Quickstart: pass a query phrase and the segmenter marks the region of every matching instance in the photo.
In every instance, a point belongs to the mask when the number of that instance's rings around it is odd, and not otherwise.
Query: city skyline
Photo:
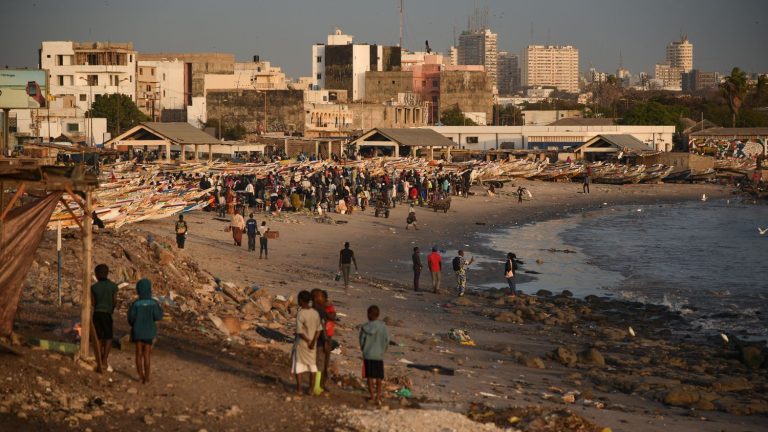
[[[139,53],[216,51],[234,53],[238,60],[246,61],[256,54],[280,67],[293,79],[311,74],[311,46],[322,41],[337,27],[354,36],[357,43],[397,44],[399,35],[399,1],[357,2],[350,0],[330,0],[310,3],[288,0],[275,4],[234,0],[212,4],[198,0],[171,0],[158,4],[144,0],[120,3],[109,0],[97,2],[85,1],[59,2],[38,0],[29,3],[17,1],[5,8],[7,25],[0,28],[0,38],[17,42],[0,45],[2,67],[37,67],[37,51],[44,40],[133,42]],[[644,71],[652,74],[654,65],[664,60],[666,44],[686,34],[695,47],[694,69],[729,72],[734,65],[751,72],[768,72],[768,60],[760,43],[768,38],[768,12],[755,0],[737,1],[735,7],[725,8],[713,1],[646,2],[641,6],[597,0],[578,1],[546,0],[533,3],[512,4],[499,0],[474,3],[489,8],[489,28],[498,34],[498,50],[519,54],[526,45],[572,45],[580,50],[580,71],[586,71],[590,66],[613,74],[619,64],[619,53],[623,54],[623,65],[634,74]],[[422,50],[426,39],[434,49],[448,55],[455,35],[467,28],[467,17],[473,13],[474,5],[457,0],[405,1],[404,48],[414,51]],[[29,17],[34,17],[37,26],[29,26]]]

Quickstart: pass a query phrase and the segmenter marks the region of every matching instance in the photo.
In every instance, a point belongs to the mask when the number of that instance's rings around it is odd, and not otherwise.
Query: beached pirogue
[[[138,164],[126,162],[103,166],[100,186],[94,194],[94,205],[96,213],[105,224],[116,227],[144,220],[165,218],[204,207],[209,190],[201,190],[197,181],[177,181],[171,185],[161,173],[175,173],[217,175],[253,175],[260,179],[272,174],[281,176],[286,180],[300,182],[305,174],[318,171],[330,165],[364,169],[374,176],[406,170],[420,170],[429,173],[440,171],[464,176],[473,184],[493,185],[498,188],[515,179],[525,179],[562,182],[581,181],[589,168],[594,182],[612,184],[652,183],[682,181],[705,181],[720,177],[744,176],[754,168],[754,161],[718,161],[715,170],[694,171],[690,170],[676,171],[674,167],[659,164],[650,166],[639,165],[633,166],[600,162],[590,164],[523,160],[448,162],[408,158],[374,158],[362,160],[333,163],[322,161],[301,162],[285,161],[269,163],[238,163],[219,161],[204,163],[158,164]],[[67,209],[60,203],[53,215],[48,228],[55,229],[59,220],[64,228],[77,226],[73,215],[82,216],[79,204],[69,200]]]

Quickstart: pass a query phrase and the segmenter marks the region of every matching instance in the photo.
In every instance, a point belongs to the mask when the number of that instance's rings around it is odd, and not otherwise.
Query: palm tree
[[[732,116],[732,127],[736,127],[736,117],[746,95],[748,88],[748,80],[745,72],[734,66],[730,76],[726,76],[720,86],[722,90],[727,98]]]

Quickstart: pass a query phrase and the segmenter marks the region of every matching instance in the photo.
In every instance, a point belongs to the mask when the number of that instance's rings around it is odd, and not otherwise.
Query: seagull
[[[758,230],[760,235],[766,235],[764,234],[768,233],[768,228],[762,229],[764,228],[757,227]]]
[[[720,336],[723,341],[727,344],[729,343],[729,339],[727,335],[723,333],[720,333]]]
[[[636,334],[632,327],[630,326],[629,325],[628,330],[629,334],[633,337],[637,336],[636,335]]]
[[[702,202],[706,202],[707,200],[707,195],[705,194],[703,194],[701,200]]]

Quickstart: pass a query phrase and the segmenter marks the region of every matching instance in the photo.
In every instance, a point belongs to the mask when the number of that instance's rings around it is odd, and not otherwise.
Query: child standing
[[[315,380],[315,375],[318,371],[316,363],[316,344],[319,336],[322,330],[322,325],[320,316],[316,310],[311,307],[310,303],[312,299],[311,295],[309,291],[303,290],[298,294],[298,302],[301,309],[297,314],[296,323],[296,338],[292,353],[292,366],[291,373],[296,376],[297,393],[301,395],[301,387],[302,375],[309,373],[310,377],[308,387],[307,394],[311,394],[312,386]]]
[[[148,279],[141,279],[137,284],[136,288],[139,299],[133,302],[128,311],[128,320],[131,327],[131,340],[135,343],[136,349],[136,365],[139,376],[142,383],[148,383],[150,379],[150,356],[154,339],[156,338],[157,330],[155,322],[162,319],[163,311],[158,302],[152,298],[151,283]]]
[[[359,338],[360,345],[363,356],[363,378],[367,379],[370,397],[370,401],[375,403],[381,406],[382,400],[382,381],[384,377],[384,370],[383,357],[389,345],[389,339],[387,327],[383,322],[378,320],[380,313],[378,306],[372,305],[367,309],[368,322],[361,327]]]

